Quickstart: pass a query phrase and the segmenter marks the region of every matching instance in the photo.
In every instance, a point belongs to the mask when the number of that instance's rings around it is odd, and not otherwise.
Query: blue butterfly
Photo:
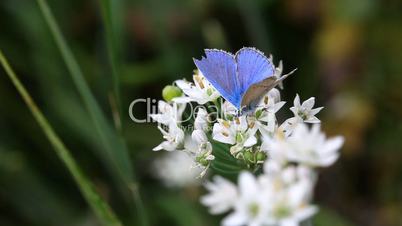
[[[212,49],[205,49],[205,56],[201,60],[193,59],[196,66],[206,78],[224,98],[236,107],[240,113],[245,112],[249,112],[255,109],[263,96],[266,93],[277,85],[293,72],[278,78],[275,76],[275,68],[272,62],[260,51],[254,48],[248,47],[244,47],[238,51],[235,55],[222,50]]]

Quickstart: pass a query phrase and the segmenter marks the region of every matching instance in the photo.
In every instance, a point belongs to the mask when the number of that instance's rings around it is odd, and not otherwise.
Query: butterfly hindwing
[[[275,70],[274,66],[270,60],[261,52],[257,49],[248,47],[244,47],[237,52],[235,57],[237,65],[237,71],[240,85],[242,90],[242,94],[245,94],[250,87],[254,84],[258,83],[269,77],[273,76]]]
[[[233,55],[224,51],[220,50],[207,49],[205,51],[206,57],[204,57],[200,60],[194,59],[194,63],[195,63],[197,67],[207,79],[220,93],[223,97],[235,106],[238,107],[240,106],[241,96],[239,83],[237,74],[236,69],[236,63],[235,59]]]
[[[241,106],[244,108],[240,110],[247,112],[254,109],[259,103],[261,99],[267,92],[273,88],[278,84],[278,80],[274,77],[272,76],[250,86],[247,91],[246,91],[242,97]]]

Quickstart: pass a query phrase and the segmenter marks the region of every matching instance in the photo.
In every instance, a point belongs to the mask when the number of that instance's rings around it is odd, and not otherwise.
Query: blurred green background
[[[341,157],[335,165],[320,172],[320,179],[316,189],[315,203],[320,205],[321,211],[314,219],[314,226],[397,226],[402,224],[402,1],[396,0],[258,0],[254,1],[236,0],[174,0],[168,1],[146,0],[113,0],[106,10],[111,14],[110,27],[115,35],[111,42],[114,48],[117,72],[120,85],[122,117],[123,124],[121,132],[127,142],[130,157],[128,174],[135,173],[150,225],[217,225],[221,217],[211,216],[198,202],[199,196],[204,192],[202,187],[189,187],[181,189],[167,189],[153,176],[151,162],[163,154],[151,151],[162,139],[154,123],[138,124],[131,122],[128,116],[128,106],[133,99],[147,97],[161,99],[161,91],[164,86],[184,77],[191,80],[193,67],[192,57],[200,58],[204,48],[219,48],[234,52],[244,46],[254,46],[268,54],[273,53],[275,64],[282,58],[286,72],[296,67],[298,71],[285,82],[283,97],[288,103],[283,108],[289,108],[297,92],[304,99],[315,95],[319,106],[326,106],[319,116],[322,120],[324,129],[329,135],[342,134],[347,139]],[[88,177],[126,225],[138,225],[138,217],[126,195],[121,192],[109,158],[102,152],[103,146],[36,2],[31,0],[1,0],[0,5],[0,47],[29,91]],[[100,225],[84,200],[70,174],[52,149],[48,141],[2,69],[0,76],[0,225]],[[109,62],[106,28],[101,11],[101,0],[84,1],[78,0],[61,1],[49,0],[49,5],[78,62],[89,85],[108,120],[108,124],[113,125],[113,67]],[[146,107],[135,109],[137,115],[146,115]],[[283,117],[289,116],[289,111],[282,109]]]

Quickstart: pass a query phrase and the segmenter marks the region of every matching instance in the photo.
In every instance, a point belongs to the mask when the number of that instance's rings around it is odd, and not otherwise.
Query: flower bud
[[[209,160],[204,156],[197,156],[195,160],[197,160],[195,161],[201,165],[206,167],[209,163]]]
[[[173,98],[182,96],[182,90],[176,86],[168,85],[162,91],[162,97],[163,97],[165,101],[171,101]]]
[[[247,162],[253,163],[255,162],[254,158],[254,154],[253,153],[249,151],[245,151],[243,154],[244,160]]]
[[[263,152],[259,151],[261,152],[257,152],[256,157],[257,162],[261,161],[265,161],[267,157],[267,155]]]

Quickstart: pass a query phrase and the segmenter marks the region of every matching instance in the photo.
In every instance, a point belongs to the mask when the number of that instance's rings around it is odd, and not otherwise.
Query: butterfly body
[[[220,92],[223,97],[237,108],[241,112],[248,112],[253,110],[258,104],[264,94],[274,87],[288,75],[283,76],[279,79],[275,77],[275,68],[272,62],[261,52],[255,48],[245,47],[238,51],[235,55],[221,50],[213,49],[206,49],[205,51],[206,57],[202,57],[202,60],[193,59],[197,67],[211,84]]]

